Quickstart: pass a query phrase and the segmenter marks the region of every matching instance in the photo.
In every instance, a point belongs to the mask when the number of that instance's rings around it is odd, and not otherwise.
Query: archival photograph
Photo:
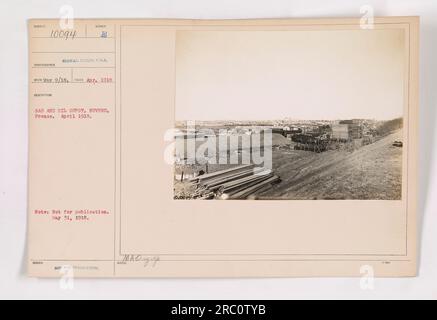
[[[329,31],[178,31],[176,41],[175,125],[174,136],[174,199],[259,200],[402,200],[402,156],[406,143],[403,130],[405,66],[403,29],[364,30],[358,29]]]

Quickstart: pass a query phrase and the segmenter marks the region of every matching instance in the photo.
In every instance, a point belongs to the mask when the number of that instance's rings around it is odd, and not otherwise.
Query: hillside
[[[401,184],[402,174],[401,170],[402,158],[402,148],[392,146],[393,141],[402,139],[402,129],[388,135],[374,143],[360,148],[352,152],[333,150],[322,153],[290,150],[289,151],[273,152],[273,170],[281,177],[282,182],[258,196],[259,199],[277,198],[292,199],[374,199],[397,200],[401,198]]]

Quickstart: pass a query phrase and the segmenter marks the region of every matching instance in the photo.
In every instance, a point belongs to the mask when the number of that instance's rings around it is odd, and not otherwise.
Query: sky
[[[176,39],[176,120],[265,120],[291,118],[295,119],[322,120],[361,118],[384,120],[402,116],[404,91],[405,58],[404,51],[405,47],[403,30],[398,29],[376,30],[290,31],[178,31]]]

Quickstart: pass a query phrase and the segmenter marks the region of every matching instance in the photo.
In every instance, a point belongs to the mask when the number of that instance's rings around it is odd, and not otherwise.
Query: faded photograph
[[[402,155],[405,144],[403,139],[404,86],[405,76],[404,35],[401,29],[369,30],[307,31],[178,31],[176,42],[176,80],[174,154],[174,199],[327,200],[400,200],[402,192]]]

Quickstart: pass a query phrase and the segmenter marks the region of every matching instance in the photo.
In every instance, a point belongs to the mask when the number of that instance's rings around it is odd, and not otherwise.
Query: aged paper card
[[[57,277],[69,272],[78,277],[244,277],[361,276],[365,271],[378,276],[414,276],[416,272],[416,223],[418,100],[418,43],[419,21],[417,17],[376,18],[372,25],[363,25],[359,19],[206,20],[75,20],[66,26],[57,20],[29,20],[29,193],[28,272],[30,276]]]

